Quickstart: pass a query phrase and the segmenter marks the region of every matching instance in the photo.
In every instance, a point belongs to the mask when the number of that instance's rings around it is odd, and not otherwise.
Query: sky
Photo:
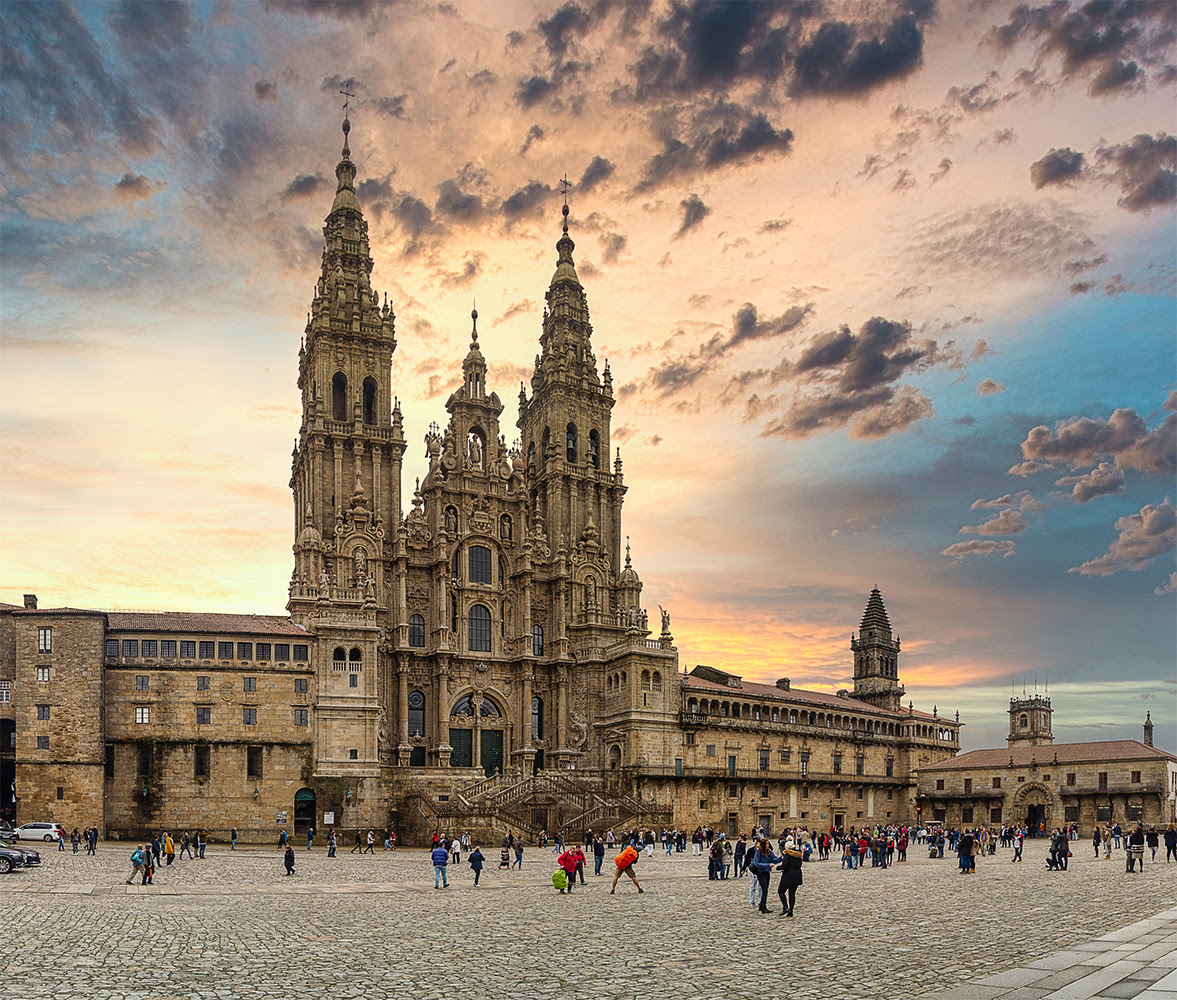
[[[577,268],[588,297],[596,356],[614,371],[613,431],[628,484],[624,521],[648,609],[668,608],[683,669],[705,662],[748,678],[832,691],[852,684],[850,640],[877,585],[902,646],[898,671],[917,710],[961,714],[963,747],[1003,746],[1010,692],[1050,692],[1057,741],[1137,738],[1150,711],[1158,745],[1177,751],[1177,305],[1177,5],[1142,2],[671,3],[305,2],[2,3],[0,38],[0,602],[37,592],[41,606],[283,613],[294,539],[289,457],[298,429],[297,351],[319,266],[341,144],[342,90],[349,90],[350,145],[375,260],[372,281],[398,315],[393,377],[406,422],[405,496],[426,468],[423,436],[459,380],[475,302],[489,379],[514,421],[519,381],[530,380],[560,229],[560,179],[566,177]]]

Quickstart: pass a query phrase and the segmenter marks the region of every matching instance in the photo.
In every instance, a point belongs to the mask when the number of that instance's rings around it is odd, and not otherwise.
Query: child
[[[510,869],[510,848],[504,843],[501,849],[500,860],[498,867],[500,870],[505,869]]]

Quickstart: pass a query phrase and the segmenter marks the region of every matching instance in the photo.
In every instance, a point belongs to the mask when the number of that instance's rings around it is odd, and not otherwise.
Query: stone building
[[[621,458],[611,441],[612,377],[595,359],[587,298],[575,267],[566,203],[530,387],[520,386],[515,440],[508,446],[501,398],[489,384],[474,313],[460,384],[445,403],[448,419],[422,434],[428,471],[403,504],[402,467],[408,440],[394,382],[395,314],[373,285],[368,229],[357,199],[346,121],[336,194],[325,223],[322,262],[299,352],[301,423],[292,458],[293,560],[286,618],[242,615],[125,613],[0,605],[0,777],[11,792],[0,811],[133,835],[148,828],[198,826],[268,838],[277,826],[397,827],[406,834],[452,823],[533,829],[655,819],[675,823],[848,825],[910,819],[913,769],[957,752],[960,722],[902,708],[898,644],[876,588],[852,643],[854,690],[834,695],[752,683],[707,666],[680,675],[668,611],[652,630],[621,518],[626,487]]]
[[[1144,724],[1143,741],[1127,740],[1055,744],[1053,740],[1051,699],[1038,695],[1010,699],[1010,730],[1006,749],[977,750],[918,768],[918,799],[923,817],[953,827],[1009,824],[1024,825],[1035,835],[1075,822],[1086,836],[1097,822],[1167,824],[1177,819],[1177,757],[1153,746],[1153,727],[1149,713]]]

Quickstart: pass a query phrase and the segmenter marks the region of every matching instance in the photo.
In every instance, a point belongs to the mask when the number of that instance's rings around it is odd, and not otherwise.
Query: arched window
[[[470,696],[465,696],[456,702],[451,711],[451,716],[464,715],[474,715],[474,708]]]
[[[408,726],[410,736],[423,736],[425,725],[425,709],[426,705],[425,696],[420,690],[414,690],[409,693],[408,700]]]
[[[612,694],[614,687],[614,682],[613,675],[607,675],[607,693]]]
[[[568,423],[566,430],[566,455],[567,461],[571,464],[575,464],[577,460],[577,430],[574,424]]]
[[[1019,717],[1019,727],[1024,729],[1028,727],[1028,716],[1024,714]]]
[[[698,703],[696,699],[692,698],[688,700],[688,713],[695,714],[698,712]]]
[[[535,656],[542,656],[544,652],[544,631],[542,626],[538,624],[533,624],[531,629],[532,645],[532,654]]]
[[[488,584],[492,583],[491,552],[489,548],[479,545],[471,545],[469,549],[469,576],[470,582]]]
[[[731,707],[731,718],[740,718],[740,705],[737,703],[733,703]]]
[[[789,716],[789,724],[797,724],[797,715],[796,711],[790,711]]]
[[[470,651],[491,652],[491,612],[482,604],[473,604],[470,609],[468,617],[468,647]]]
[[[594,468],[600,468],[600,441],[598,432],[594,430],[590,432],[588,462]]]
[[[480,706],[479,715],[484,718],[502,718],[501,708],[490,698],[484,696]]]
[[[377,386],[376,380],[368,376],[363,383],[363,423],[371,425],[376,423],[376,408]]]
[[[651,691],[651,683],[650,672],[647,670],[642,670],[640,677],[640,689],[643,691]]]
[[[412,614],[409,619],[409,631],[408,638],[409,646],[423,648],[425,645],[425,620],[423,616],[419,614]]]
[[[348,660],[353,664],[362,663],[362,651],[358,648],[352,648],[349,653]]]
[[[543,739],[543,703],[541,699],[537,697],[533,697],[531,703],[531,723],[532,737],[535,739]]]
[[[652,689],[657,692],[662,690],[662,677],[660,671],[654,671],[652,675]]]
[[[347,411],[347,377],[341,372],[335,372],[332,381],[332,419],[338,421],[344,421],[348,420]]]
[[[347,658],[346,650],[342,647],[336,647],[333,652],[333,661],[336,669],[343,670],[345,666]]]

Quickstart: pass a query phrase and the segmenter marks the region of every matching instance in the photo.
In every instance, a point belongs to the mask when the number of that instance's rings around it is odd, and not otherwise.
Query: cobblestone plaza
[[[637,864],[644,896],[623,879],[611,897],[608,876],[594,877],[570,896],[551,888],[552,851],[527,848],[522,873],[496,870],[498,849],[486,850],[489,863],[477,888],[465,860],[453,870],[449,889],[435,890],[427,852],[417,849],[326,857],[323,846],[296,845],[296,874],[286,878],[278,849],[211,846],[204,861],[183,859],[158,871],[153,887],[126,886],[131,844],[102,843],[97,858],[46,850],[42,868],[0,878],[0,918],[8,932],[0,972],[6,998],[56,998],[360,997],[404,993],[419,998],[485,998],[502,989],[512,996],[544,998],[684,997],[747,998],[781,995],[809,998],[929,997],[1040,960],[1173,907],[1177,894],[1177,864],[1147,863],[1142,875],[1125,874],[1122,851],[1097,861],[1080,841],[1067,873],[1044,869],[1045,843],[1029,842],[1022,865],[1011,864],[1011,850],[978,861],[976,876],[959,876],[954,856],[935,861],[912,849],[909,862],[886,869],[841,870],[836,861],[806,864],[795,919],[764,914],[748,907],[748,880],[708,881],[705,858],[657,853]]]

